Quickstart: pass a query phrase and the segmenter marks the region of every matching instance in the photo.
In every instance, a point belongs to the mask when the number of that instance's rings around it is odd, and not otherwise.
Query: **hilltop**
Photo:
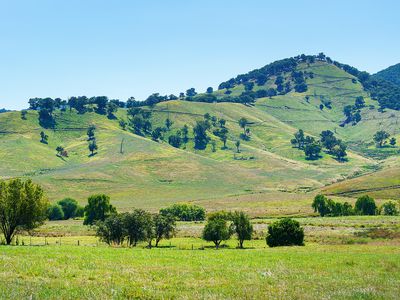
[[[0,114],[0,177],[6,178],[18,176],[31,177],[45,187],[52,202],[69,195],[84,203],[88,195],[95,193],[108,193],[120,211],[138,207],[154,210],[174,202],[187,201],[199,203],[210,209],[243,209],[254,215],[307,214],[311,212],[309,204],[314,193],[347,183],[353,190],[349,180],[369,180],[371,176],[400,177],[400,168],[393,168],[389,161],[399,158],[399,147],[387,144],[379,149],[372,138],[376,132],[383,129],[395,138],[400,139],[399,111],[387,107],[387,101],[376,100],[371,95],[365,74],[349,66],[338,63],[325,56],[319,55],[285,59],[221,83],[218,90],[209,89],[203,94],[190,88],[185,95],[162,96],[154,94],[142,102],[131,99],[126,104],[116,100],[110,101],[105,97],[73,97],[67,101],[59,99],[31,99],[31,109],[24,112],[8,112]],[[326,150],[321,151],[319,159],[306,159],[303,151],[292,146],[291,141],[299,129],[317,141],[322,131],[329,130],[347,146],[347,155],[342,162]],[[203,123],[207,137],[204,149],[196,144],[192,129]],[[90,156],[87,131],[93,124],[95,128],[97,154]],[[378,199],[397,198],[399,193],[384,194],[385,186],[376,181],[381,192]],[[185,125],[188,129],[188,141],[175,145],[176,137],[182,138]],[[352,195],[340,193],[341,188],[331,188],[330,192],[341,197]],[[57,146],[62,146],[69,156],[57,155]],[[222,139],[221,129],[226,130],[226,148]],[[40,142],[42,130],[47,137],[46,143]],[[238,124],[241,118],[246,118],[244,129]],[[169,129],[165,126],[167,118],[170,122]],[[357,105],[357,99],[362,99],[362,105]],[[156,136],[158,127],[160,136]],[[220,120],[226,121],[222,126]],[[350,110],[345,114],[346,107]]]
[[[388,81],[397,85],[400,86],[400,63],[389,67],[385,69],[380,71],[373,75],[374,78],[382,79]]]

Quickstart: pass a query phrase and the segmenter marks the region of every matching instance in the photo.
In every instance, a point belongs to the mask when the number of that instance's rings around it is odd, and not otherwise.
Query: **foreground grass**
[[[0,247],[0,299],[19,299],[26,298],[43,299],[100,298],[104,299],[117,298],[180,298],[187,299],[206,298],[210,299],[221,298],[248,299],[252,298],[309,299],[396,299],[400,292],[400,252],[398,247],[387,245],[342,245],[338,246],[309,244],[304,247],[291,247],[238,250],[234,249],[178,250],[174,248],[157,249],[61,246],[34,247],[24,246]]]

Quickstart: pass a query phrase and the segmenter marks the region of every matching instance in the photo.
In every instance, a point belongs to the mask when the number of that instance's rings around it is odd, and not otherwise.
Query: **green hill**
[[[277,214],[307,214],[311,212],[310,199],[322,188],[336,182],[344,183],[348,179],[378,171],[379,177],[400,176],[400,171],[384,161],[399,157],[398,146],[377,148],[372,138],[376,131],[384,129],[393,137],[400,138],[399,111],[389,109],[381,110],[377,101],[372,99],[358,78],[346,71],[339,65],[323,60],[316,60],[312,62],[299,62],[286,71],[279,72],[270,67],[264,70],[278,72],[257,83],[258,77],[230,81],[229,86],[222,84],[219,90],[182,99],[162,101],[153,105],[140,107],[144,111],[151,111],[150,121],[153,128],[163,127],[167,118],[173,122],[171,128],[164,132],[164,141],[154,142],[149,134],[136,135],[129,124],[125,131],[120,125],[121,120],[128,122],[127,109],[121,108],[115,113],[115,119],[93,112],[78,113],[75,109],[62,111],[58,109],[53,113],[55,125],[48,129],[41,128],[37,110],[27,110],[26,120],[22,119],[20,112],[8,112],[0,114],[0,177],[5,178],[20,176],[29,177],[44,185],[52,202],[68,195],[85,204],[87,196],[94,193],[108,193],[119,210],[124,210],[139,207],[155,210],[174,202],[191,201],[205,206],[209,209],[244,209],[254,215]],[[290,141],[299,129],[303,129],[305,133],[318,139],[322,130],[330,130],[347,144],[347,161],[340,162],[324,150],[318,160],[306,160],[303,151],[293,147]],[[204,120],[204,114],[225,120],[228,131],[226,147],[214,131],[220,126],[216,124],[207,131],[210,141],[204,150],[195,150],[192,129],[198,121]],[[357,109],[362,117],[358,122],[347,122],[343,110],[345,106],[354,106],[357,97],[363,97],[365,105]],[[167,144],[169,137],[178,133],[186,124],[189,128],[189,142],[178,149]],[[95,125],[98,150],[96,155],[90,157],[86,132],[90,125]],[[242,117],[247,119],[246,127],[250,129],[250,139],[244,140],[240,137],[243,131],[238,122]],[[278,84],[293,88],[265,96],[264,91],[279,90]],[[56,146],[63,146],[68,153],[68,157],[56,156]],[[48,145],[40,142],[40,131],[48,134]],[[244,94],[251,97],[260,91],[251,101],[241,103]],[[235,144],[239,139],[241,143],[238,154]],[[282,77],[282,83],[277,84],[277,77]],[[345,193],[337,193],[344,196],[353,196]],[[210,97],[216,101],[205,101]]]
[[[395,65],[394,65],[382,70],[372,76],[375,78],[379,78],[393,83],[399,86],[400,86],[400,63]]]

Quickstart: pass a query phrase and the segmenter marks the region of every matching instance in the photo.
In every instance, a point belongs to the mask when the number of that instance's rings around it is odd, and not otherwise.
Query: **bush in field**
[[[11,244],[13,237],[18,230],[31,230],[41,225],[46,220],[48,216],[47,212],[49,204],[44,194],[43,190],[40,186],[35,184],[30,180],[23,181],[20,179],[13,179],[8,181],[0,181],[0,230],[3,234],[7,245]]]
[[[268,227],[268,233],[266,238],[266,242],[269,247],[284,246],[300,245],[304,245],[304,233],[303,229],[297,221],[289,218],[285,218],[275,222]]]
[[[165,215],[171,215],[177,219],[181,221],[200,221],[205,219],[205,209],[201,207],[196,205],[186,204],[174,204],[171,206],[160,210],[160,214]]]
[[[88,198],[88,203],[84,209],[85,212],[84,225],[93,225],[97,221],[104,221],[107,217],[113,213],[116,213],[116,209],[110,204],[110,200],[109,196],[102,194],[96,194],[98,195],[93,195]]]
[[[381,208],[381,211],[383,215],[397,215],[399,214],[399,210],[397,208],[396,203],[392,201],[388,201],[383,204]]]
[[[113,214],[109,216],[103,221],[98,221],[96,225],[97,225],[97,229],[96,234],[100,239],[102,241],[110,245],[115,244],[113,245],[118,245],[122,244],[125,238],[126,234],[124,223],[124,216],[121,214]]]
[[[202,237],[204,240],[208,241],[212,241],[217,249],[219,248],[220,244],[223,240],[228,240],[232,234],[232,228],[228,225],[228,221],[225,218],[221,217],[216,217],[208,220],[203,230]]]
[[[375,215],[377,210],[377,207],[375,203],[374,199],[367,195],[366,195],[358,198],[355,204],[355,210],[357,214],[362,215]]]
[[[63,220],[64,218],[64,213],[62,207],[58,204],[54,204],[48,208],[48,216],[49,220]]]
[[[77,201],[74,199],[70,198],[66,198],[57,202],[62,208],[64,215],[64,219],[76,218],[78,210],[80,208]]]
[[[234,212],[232,215],[233,228],[236,234],[239,241],[239,248],[243,248],[243,244],[244,240],[251,240],[253,231],[253,227],[248,216],[243,212]]]

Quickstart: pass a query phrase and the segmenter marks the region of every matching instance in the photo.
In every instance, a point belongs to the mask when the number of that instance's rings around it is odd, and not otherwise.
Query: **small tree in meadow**
[[[125,239],[126,233],[124,226],[124,219],[123,215],[119,214],[113,214],[109,216],[103,221],[98,221],[97,224],[96,236],[100,237],[100,240],[110,245],[114,244],[115,245],[121,245]]]
[[[151,214],[141,209],[136,209],[129,213],[124,213],[124,226],[127,232],[128,242],[130,246],[136,246],[138,242],[147,240],[148,230],[149,223],[152,227],[152,218]]]
[[[44,192],[40,185],[35,184],[30,180],[23,181],[20,179],[12,179],[8,181],[0,181],[0,230],[3,234],[7,245],[11,244],[13,237],[18,230],[30,230],[42,225],[48,216],[47,212],[49,203],[44,194]]]
[[[226,219],[222,217],[215,217],[208,220],[203,230],[202,238],[207,241],[212,241],[215,245],[216,249],[218,249],[222,241],[227,240],[231,237],[232,233],[232,231]]]
[[[156,214],[153,218],[154,223],[155,241],[156,239],[155,247],[157,247],[162,238],[169,239],[173,237],[175,233],[176,227],[176,222],[174,217],[170,215],[168,215]]]
[[[240,211],[241,212],[234,212],[232,215],[233,227],[238,239],[239,243],[239,248],[243,249],[243,244],[244,240],[251,240],[253,231],[253,227],[250,221],[250,218],[244,212]]]
[[[88,204],[84,207],[85,215],[83,225],[92,225],[99,221],[104,221],[110,214],[116,213],[116,209],[110,203],[110,197],[104,194],[96,194],[98,195],[93,195],[88,198]]]

